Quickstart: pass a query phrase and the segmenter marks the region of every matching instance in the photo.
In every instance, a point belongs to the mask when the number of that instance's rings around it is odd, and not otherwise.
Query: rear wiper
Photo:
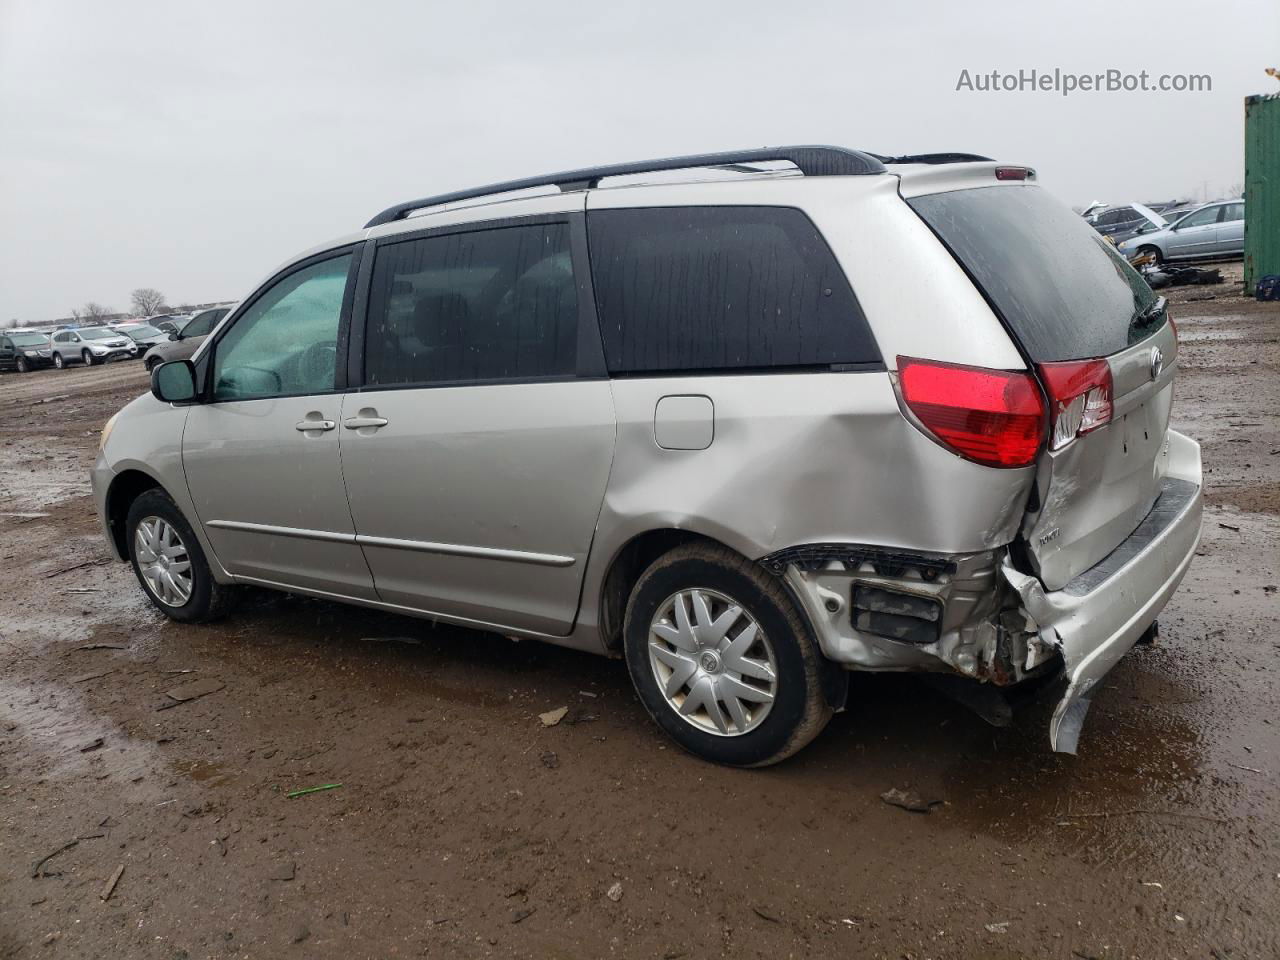
[[[1131,323],[1131,328],[1142,328],[1165,312],[1167,305],[1166,297],[1160,296],[1144,309],[1135,315]]]

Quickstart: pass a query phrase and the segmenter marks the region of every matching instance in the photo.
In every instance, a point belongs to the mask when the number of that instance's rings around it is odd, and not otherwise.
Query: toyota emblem
[[[1158,378],[1163,368],[1163,358],[1161,350],[1157,347],[1153,347],[1151,352],[1150,361],[1150,365],[1151,379],[1154,380]]]

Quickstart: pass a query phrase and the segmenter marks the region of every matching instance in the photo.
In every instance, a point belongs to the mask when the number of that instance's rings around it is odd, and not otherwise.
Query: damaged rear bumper
[[[813,625],[822,651],[830,659],[850,670],[940,672],[958,674],[1002,689],[1062,668],[1066,689],[1053,711],[1049,733],[1053,749],[1073,753],[1095,686],[1154,622],[1187,571],[1199,541],[1203,499],[1199,444],[1169,430],[1167,470],[1159,499],[1137,528],[1104,559],[1057,591],[1046,591],[1038,579],[1015,569],[1006,549],[963,555],[922,554],[837,544],[814,544],[785,550],[761,559],[765,566],[782,575]]]
[[[1050,721],[1050,738],[1053,749],[1074,754],[1080,730],[1096,685],[1154,622],[1188,570],[1200,538],[1203,497],[1199,445],[1172,430],[1169,436],[1169,466],[1159,499],[1142,523],[1110,555],[1057,591],[1046,592],[1037,579],[1013,569],[1007,558],[1001,565],[1002,576],[1016,590],[1027,615],[1039,629],[1038,645],[1058,649],[1065,665],[1067,688]]]

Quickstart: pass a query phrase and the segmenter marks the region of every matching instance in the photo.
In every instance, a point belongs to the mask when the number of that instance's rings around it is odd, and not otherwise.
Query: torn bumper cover
[[[1055,750],[1074,753],[1082,724],[1096,685],[1153,623],[1187,571],[1199,541],[1202,506],[1200,451],[1197,443],[1170,430],[1167,469],[1159,498],[1139,526],[1104,559],[1057,591],[1046,591],[1038,579],[1015,568],[1006,549],[963,555],[923,554],[844,544],[813,544],[784,550],[761,560],[784,577],[814,626],[822,650],[828,658],[852,670],[952,672],[991,685],[986,689],[1009,687],[1063,666],[1065,690],[1050,720],[1050,742]]]
[[[1074,754],[1080,730],[1096,685],[1154,622],[1188,570],[1200,538],[1203,497],[1199,446],[1188,438],[1169,431],[1169,468],[1156,504],[1133,533],[1099,564],[1076,577],[1061,590],[1047,593],[1036,579],[1014,570],[1006,558],[1000,570],[1004,578],[1017,591],[1026,612],[1039,629],[1039,642],[1059,648],[1065,665],[1068,688],[1054,710],[1050,725],[1050,738],[1053,749]]]

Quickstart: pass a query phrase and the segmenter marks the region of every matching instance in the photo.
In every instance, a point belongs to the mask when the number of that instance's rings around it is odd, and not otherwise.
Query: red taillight
[[[1022,467],[1034,462],[1044,435],[1045,411],[1042,395],[1034,379],[1029,374],[898,357],[900,395],[909,410],[934,438],[957,454],[982,464],[995,467]]]
[[[1039,364],[1039,371],[1050,400],[1052,423],[1050,437],[1050,449],[1060,449],[1074,439],[1110,422],[1113,410],[1112,399],[1113,382],[1110,367],[1105,359],[1059,362]]]
[[[1028,168],[1011,166],[999,166],[995,168],[995,176],[997,180],[1006,181],[1019,181],[1026,180],[1030,171]]]

